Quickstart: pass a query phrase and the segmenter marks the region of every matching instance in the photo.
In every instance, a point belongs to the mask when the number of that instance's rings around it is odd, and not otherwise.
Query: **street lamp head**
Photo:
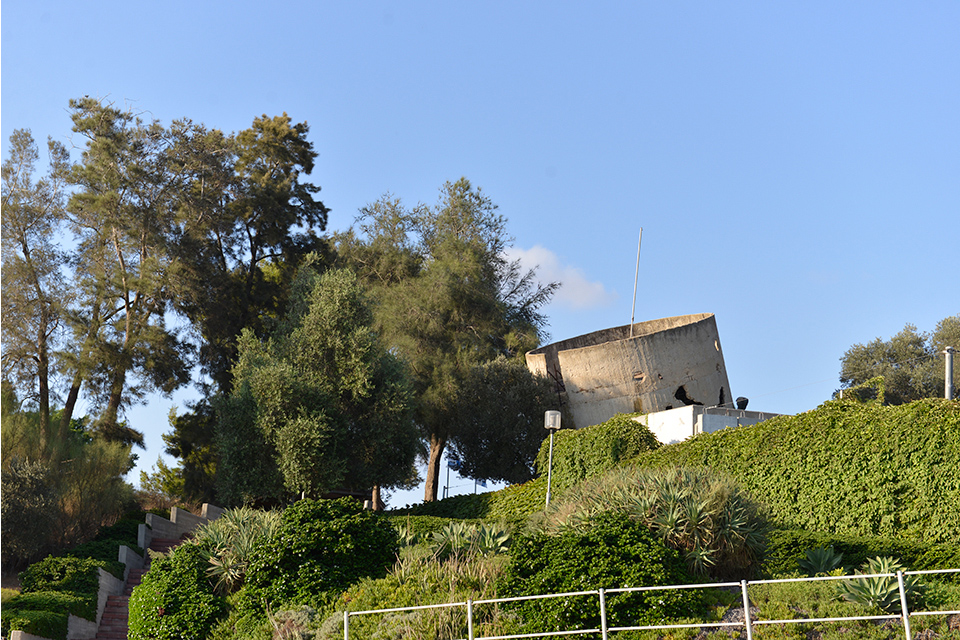
[[[544,421],[544,428],[550,430],[559,430],[561,427],[561,411],[550,410],[545,412]]]

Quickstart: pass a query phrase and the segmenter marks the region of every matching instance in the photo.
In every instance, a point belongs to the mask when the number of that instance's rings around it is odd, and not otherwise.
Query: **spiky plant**
[[[894,613],[901,608],[899,584],[894,574],[907,569],[893,557],[875,557],[868,559],[857,573],[861,575],[892,574],[873,577],[839,581],[837,587],[838,594],[842,599],[859,604],[870,610],[877,610],[887,613]],[[911,604],[918,604],[922,598],[924,586],[916,576],[903,576],[905,598]]]
[[[706,469],[642,469],[623,467],[569,489],[549,511],[539,525],[546,532],[559,531],[568,527],[581,528],[596,514],[607,511],[622,511],[645,524],[667,545],[682,553],[691,572],[722,577],[747,576],[758,566],[763,553],[766,524],[758,506],[729,478]]]
[[[841,566],[842,554],[835,551],[832,545],[827,547],[816,547],[805,552],[805,558],[799,561],[799,568],[810,576],[824,575],[828,574]]]
[[[206,552],[210,565],[207,570],[207,575],[216,582],[217,591],[225,594],[234,592],[242,585],[249,559],[255,547],[260,541],[272,537],[280,524],[281,513],[241,507],[225,511],[221,517],[197,529],[194,535],[194,541]]]

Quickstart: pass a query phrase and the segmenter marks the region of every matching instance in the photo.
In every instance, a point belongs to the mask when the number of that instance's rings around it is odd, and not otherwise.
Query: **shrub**
[[[841,566],[842,553],[837,553],[832,545],[827,547],[822,546],[806,551],[804,559],[800,560],[799,565],[800,569],[810,576],[814,576],[828,574]]]
[[[95,604],[91,615],[89,599],[71,593],[46,591],[23,593],[4,603],[2,611],[3,621],[1,626],[3,637],[9,637],[11,630],[19,630],[55,640],[66,638],[69,613],[93,621],[96,613]]]
[[[365,510],[354,500],[346,498],[338,500],[301,500],[283,511],[281,523],[275,535],[255,547],[248,564],[245,583],[240,593],[237,607],[250,611],[261,611],[265,605],[273,609],[289,605],[309,605],[318,608],[331,598],[361,578],[383,576],[394,561],[398,550],[398,533],[387,519]]]
[[[631,414],[618,414],[605,422],[580,429],[562,430],[555,433],[552,470],[551,489],[556,493],[585,479],[599,475],[644,452],[652,451],[660,447],[660,443],[647,427],[633,419],[641,413]],[[536,460],[536,465],[542,477],[546,475],[549,451],[549,437],[543,443]]]
[[[80,617],[90,620],[95,620],[99,585],[99,575],[98,568],[103,568],[104,562],[92,559],[49,556],[43,560],[32,565],[20,575],[22,594],[41,592],[59,592],[82,599],[86,603],[85,608],[72,612]]]
[[[897,577],[876,576],[878,577],[845,580],[837,583],[837,594],[845,600],[859,604],[868,609],[885,613],[892,613],[901,609],[900,592]],[[907,569],[894,559],[889,557],[876,557],[868,560],[861,568],[860,574],[891,574]],[[921,601],[923,587],[917,576],[903,576],[904,595],[911,606]]]
[[[921,542],[870,536],[847,536],[794,529],[773,529],[768,534],[768,550],[763,567],[764,574],[770,576],[789,574],[798,570],[807,550],[817,547],[832,547],[843,556],[843,565],[849,569],[859,567],[871,557],[890,556],[897,558],[917,570],[960,568],[960,545],[953,544]],[[960,580],[960,574],[950,574],[946,579],[956,581]]]
[[[243,583],[249,561],[257,544],[273,536],[280,524],[280,512],[258,510],[247,507],[226,510],[219,518],[199,528],[194,532],[193,539],[206,553],[209,561],[206,574],[216,581],[217,589],[224,594],[236,591]]]
[[[68,619],[68,613],[60,611],[25,609],[14,608],[17,603],[13,602],[8,605],[4,605],[2,613],[2,631],[3,637],[9,637],[10,631],[19,630],[53,640],[65,640],[67,635]]]
[[[342,623],[344,610],[356,611],[488,599],[497,597],[495,586],[506,560],[504,555],[451,558],[442,562],[428,555],[405,552],[390,572],[383,578],[361,580],[339,596],[330,608],[317,636],[326,640],[336,640],[343,637]],[[445,607],[436,609],[352,617],[350,621],[350,638],[463,638],[467,637],[466,618],[463,607]],[[518,632],[519,628],[501,608],[493,605],[483,605],[474,608],[474,631],[476,636],[500,636]]]
[[[613,511],[626,513],[647,527],[669,547],[679,551],[692,572],[717,577],[749,577],[759,567],[765,544],[766,522],[756,504],[727,476],[700,469],[673,469],[641,470],[625,467],[587,481],[567,491],[561,499],[552,504],[540,525],[546,531],[558,531],[568,527],[583,529],[597,513]]]
[[[209,564],[203,551],[197,544],[187,543],[179,546],[166,557],[160,556],[153,559],[148,573],[144,575],[141,584],[135,587],[129,601],[129,628],[128,637],[135,640],[178,640],[185,637],[204,638],[225,612],[225,601],[214,594],[213,589],[205,573]]]
[[[634,587],[688,583],[690,579],[678,554],[653,537],[648,529],[625,514],[608,512],[596,515],[584,530],[568,529],[557,535],[536,534],[518,537],[511,550],[510,562],[498,584],[499,596],[504,597],[581,591],[601,588]],[[654,623],[695,615],[703,609],[702,594],[692,590],[630,592],[610,597],[607,602],[608,625],[619,626]],[[581,628],[599,628],[599,601],[596,595],[579,597],[525,601],[504,605],[518,612],[526,630],[532,632],[560,631]]]
[[[816,409],[796,416],[781,416],[753,426],[709,433],[638,456],[641,466],[704,466],[731,474],[753,497],[769,506],[772,516],[784,526],[845,535],[866,535],[907,538],[932,542],[951,542],[960,538],[960,509],[943,507],[960,503],[960,403],[939,399],[929,399],[898,406],[885,406],[840,400],[827,402]]]

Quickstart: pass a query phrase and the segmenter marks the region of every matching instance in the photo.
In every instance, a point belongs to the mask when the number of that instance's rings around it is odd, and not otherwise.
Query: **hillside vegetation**
[[[832,400],[811,411],[795,416],[781,416],[747,428],[721,430],[636,456],[635,462],[646,467],[681,466],[703,466],[732,475],[757,500],[767,506],[772,517],[782,525],[827,533],[861,536],[870,535],[930,542],[955,542],[960,539],[960,403],[932,398],[898,406]]]

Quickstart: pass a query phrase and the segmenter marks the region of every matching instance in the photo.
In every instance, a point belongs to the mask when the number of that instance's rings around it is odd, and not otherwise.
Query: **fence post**
[[[598,592],[599,594],[600,614],[601,628],[602,640],[607,640],[608,636],[607,625],[606,609],[605,590],[601,588]]]
[[[741,580],[741,585],[742,597],[744,612],[744,620],[747,640],[752,640],[752,625],[750,616],[748,592],[747,589],[747,580]]]
[[[473,611],[473,603],[472,599],[468,599],[466,603],[467,609],[468,640],[474,640]]]
[[[904,628],[906,640],[911,640],[911,631],[909,619],[909,612],[906,597],[902,570],[897,570],[897,576],[898,584]]]
[[[344,640],[349,640],[349,611],[344,611],[343,629],[344,631]]]

